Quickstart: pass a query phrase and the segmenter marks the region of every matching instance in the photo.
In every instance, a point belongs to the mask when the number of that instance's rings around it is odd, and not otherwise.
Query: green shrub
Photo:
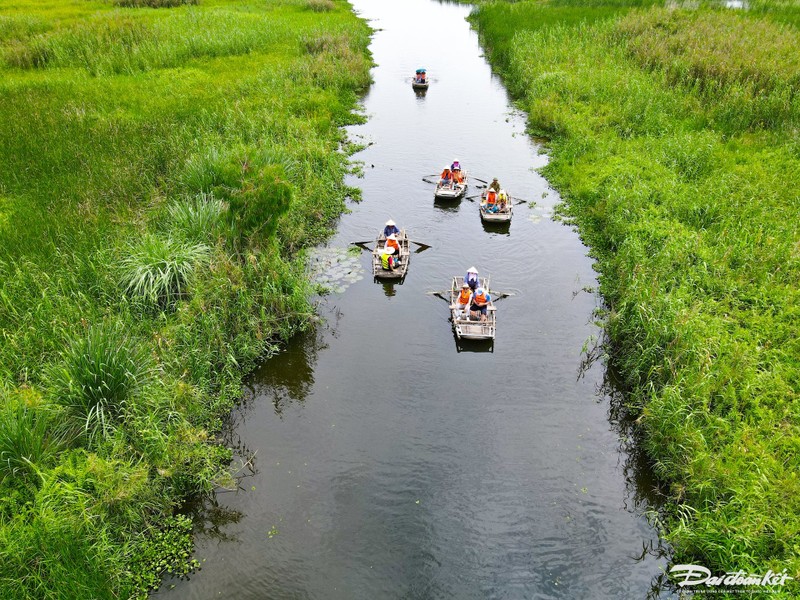
[[[330,11],[335,9],[335,3],[331,0],[308,0],[306,6],[311,10],[315,12],[325,12]]]

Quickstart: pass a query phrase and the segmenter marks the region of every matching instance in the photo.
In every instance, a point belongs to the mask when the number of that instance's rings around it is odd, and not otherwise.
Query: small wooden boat
[[[510,222],[512,217],[513,207],[513,203],[512,198],[508,194],[504,204],[496,203],[497,209],[496,211],[489,210],[489,206],[486,201],[488,190],[484,190],[481,195],[481,201],[479,206],[480,216],[482,221],[495,223]]]
[[[437,184],[434,195],[436,200],[457,200],[463,197],[467,190],[467,175],[466,171],[462,171],[462,181],[459,183],[452,180],[447,184],[443,184],[441,180]]]
[[[496,309],[491,299],[488,305],[487,320],[483,321],[464,318],[463,311],[458,309],[457,300],[463,281],[463,277],[453,276],[451,286],[450,304],[451,318],[456,335],[459,340],[494,340],[496,329]],[[480,286],[489,293],[489,278],[480,278]]]
[[[416,70],[415,76],[412,81],[412,85],[413,89],[418,90],[427,90],[429,85],[429,80],[426,74],[426,69],[421,68]]]
[[[410,243],[406,232],[403,228],[396,236],[400,247],[399,260],[399,264],[394,270],[387,270],[383,268],[381,258],[386,241],[385,237],[382,229],[376,240],[375,248],[372,253],[373,271],[374,277],[380,279],[389,279],[400,280],[405,276],[408,269],[410,258]]]

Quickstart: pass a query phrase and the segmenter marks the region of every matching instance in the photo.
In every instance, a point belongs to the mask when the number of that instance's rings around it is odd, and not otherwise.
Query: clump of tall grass
[[[226,208],[222,201],[214,197],[213,193],[201,193],[192,199],[174,202],[168,209],[173,231],[183,239],[193,243],[209,242],[220,229],[222,225]]]
[[[31,406],[17,400],[0,397],[4,403],[0,407],[0,482],[15,479],[30,484],[35,483],[40,471],[52,465],[66,442],[64,432],[47,408],[39,406]]]
[[[121,7],[131,7],[136,8],[140,7],[157,8],[167,8],[185,5],[194,5],[198,4],[198,0],[113,0],[114,4]]]
[[[149,234],[130,246],[128,253],[120,261],[120,281],[125,294],[148,305],[164,309],[170,307],[183,296],[197,268],[208,261],[210,256],[210,248],[204,244],[181,241],[172,238]]]
[[[335,9],[335,3],[331,0],[307,0],[306,4],[307,8],[315,12],[326,12],[331,11]]]
[[[91,326],[84,337],[72,340],[61,354],[60,360],[51,367],[47,377],[51,396],[56,403],[64,407],[71,421],[78,426],[78,432],[90,444],[109,435],[124,412],[127,404],[138,390],[146,386],[153,378],[155,374],[148,347],[127,335],[122,325],[102,323]]]

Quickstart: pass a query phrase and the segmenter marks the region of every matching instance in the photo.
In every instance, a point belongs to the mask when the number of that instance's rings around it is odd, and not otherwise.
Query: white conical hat
[[[393,221],[393,220],[389,219],[385,224],[387,226],[393,226],[397,224]]]
[[[395,250],[395,248],[391,246],[385,246],[383,249],[383,254],[393,254]]]
[[[469,273],[478,273],[477,269],[473,266],[466,271]]]

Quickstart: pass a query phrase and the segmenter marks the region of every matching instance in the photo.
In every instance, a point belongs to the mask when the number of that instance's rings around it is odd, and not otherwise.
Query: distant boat
[[[398,266],[392,270],[387,270],[383,268],[381,258],[387,239],[382,230],[377,237],[375,247],[372,253],[373,271],[373,277],[380,279],[390,279],[401,280],[406,274],[408,269],[410,258],[410,243],[406,232],[403,228],[396,236],[400,249]]]
[[[510,222],[512,217],[513,205],[512,198],[507,195],[504,205],[498,202],[496,203],[497,207],[496,211],[489,210],[489,206],[486,200],[487,198],[488,190],[484,190],[481,195],[481,201],[479,206],[480,216],[483,222]]]
[[[422,68],[417,69],[413,80],[412,81],[412,87],[416,90],[427,90],[429,85],[429,81],[426,73],[426,69]]]
[[[453,276],[451,285],[450,306],[452,324],[456,335],[459,340],[494,340],[496,329],[496,309],[492,301],[488,302],[487,321],[483,322],[463,317],[463,312],[458,309],[457,300],[463,281],[463,277]],[[489,293],[489,278],[480,278],[480,286]]]

